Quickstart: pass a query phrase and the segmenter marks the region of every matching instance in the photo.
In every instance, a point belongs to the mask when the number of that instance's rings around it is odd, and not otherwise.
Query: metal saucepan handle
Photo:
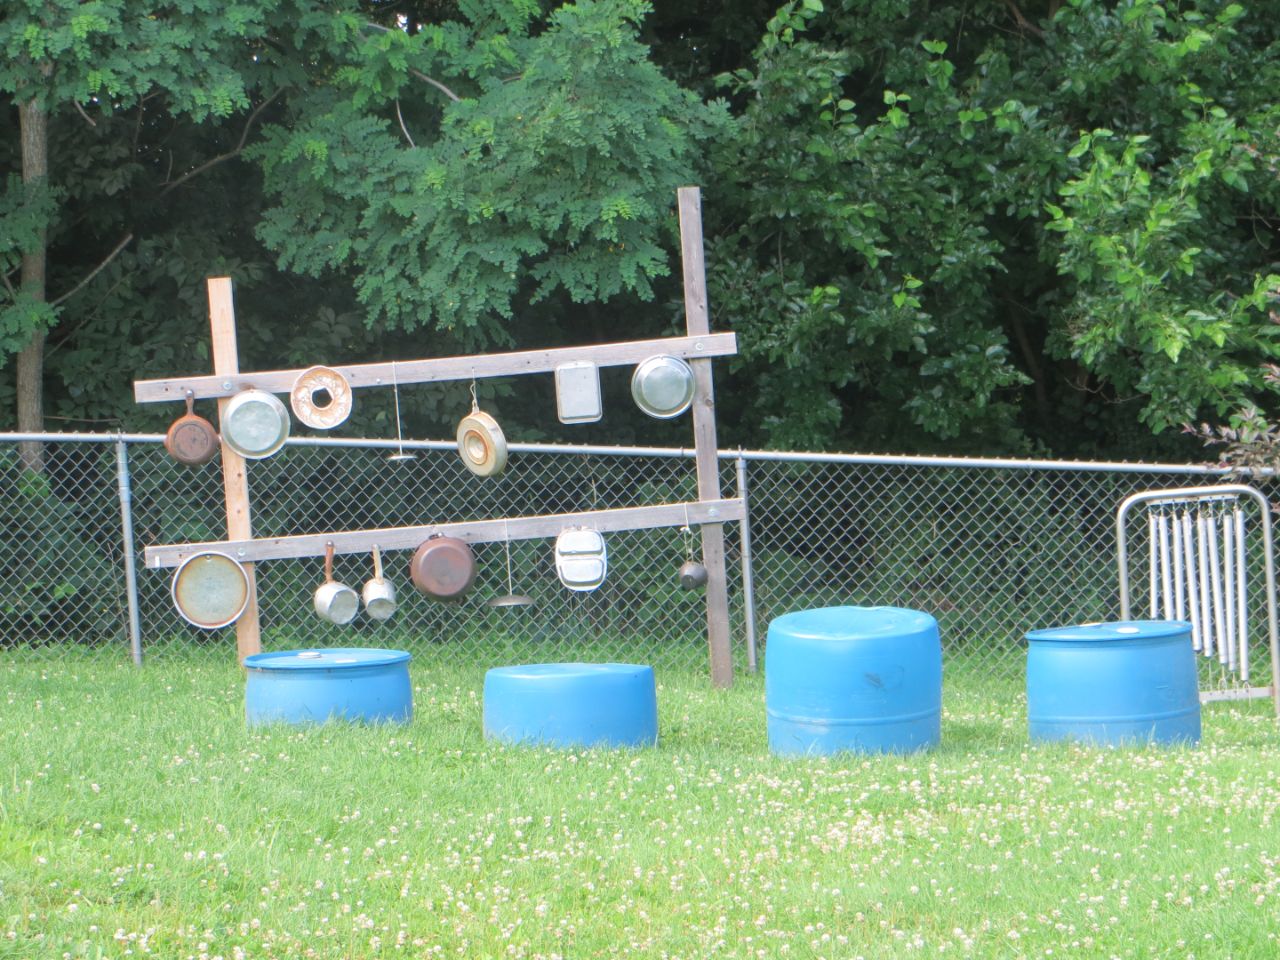
[[[375,580],[379,583],[384,582],[383,572],[380,548],[376,543],[373,547],[373,559],[375,575]]]
[[[333,575],[334,544],[331,542],[326,544],[325,551],[325,564],[324,571],[326,584],[334,582]]]

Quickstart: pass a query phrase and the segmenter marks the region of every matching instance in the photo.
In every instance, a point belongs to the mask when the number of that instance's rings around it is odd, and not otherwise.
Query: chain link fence
[[[840,604],[907,606],[938,617],[946,654],[1006,678],[1021,677],[1029,629],[1116,618],[1118,611],[1114,511],[1132,492],[1212,482],[1217,471],[1192,467],[722,452],[721,481],[725,496],[746,495],[751,544],[744,557],[741,525],[725,524],[735,664],[748,666],[748,586],[762,649],[769,620],[789,610]],[[144,546],[224,539],[226,531],[220,463],[184,468],[166,455],[159,436],[44,435],[44,473],[21,472],[16,434],[0,436],[0,642],[9,657],[128,659],[131,649],[129,559],[122,530],[132,526],[138,639],[145,658],[182,655],[196,649],[235,652],[234,628],[203,632],[181,619],[170,598],[171,571],[143,569]],[[322,559],[274,560],[256,565],[263,650],[324,646],[374,646],[498,663],[617,658],[662,666],[706,664],[704,594],[680,589],[675,572],[688,556],[700,555],[700,539],[670,528],[609,534],[609,571],[603,587],[588,593],[569,592],[558,583],[550,541],[476,544],[477,581],[460,603],[435,602],[412,589],[405,550],[383,558],[398,592],[398,611],[385,623],[360,615],[345,628],[321,621],[312,610],[312,593],[323,580]],[[483,480],[471,476],[448,443],[404,443],[414,458],[393,461],[394,443],[301,439],[248,468],[254,532],[258,538],[626,507],[697,499],[693,456],[688,451],[515,445],[503,475]],[[1249,561],[1257,677],[1268,668],[1262,557],[1257,550]],[[358,590],[373,574],[371,556],[343,555],[335,563],[335,578]],[[534,606],[494,608],[487,601],[511,593],[532,596]],[[1145,529],[1137,526],[1129,549],[1136,565],[1145,561]],[[1145,576],[1135,571],[1134,611],[1145,610]]]

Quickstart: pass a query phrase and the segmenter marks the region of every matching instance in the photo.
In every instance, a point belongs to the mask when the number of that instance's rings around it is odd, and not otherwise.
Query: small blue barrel
[[[483,727],[486,738],[513,743],[532,743],[563,747],[640,747],[656,745],[658,733],[656,686],[651,666],[615,663],[552,663],[494,668],[487,671],[483,693]]]
[[[935,618],[926,613],[902,608],[845,606],[798,611],[775,618],[767,629],[765,691],[769,749],[782,755],[822,755],[845,751],[874,753],[916,751],[940,742],[942,673],[940,636]]]
[[[276,722],[294,724],[321,723],[331,719],[373,722],[408,722],[412,715],[412,692],[408,669],[411,654],[399,650],[334,648],[330,649],[261,653],[246,657],[246,721],[251,725]]]
[[[1201,716],[1190,624],[1180,621],[1125,621],[1035,630],[1028,634],[1027,699],[1030,738],[1045,741],[1073,738],[1103,744],[1131,742],[1195,743],[1201,736]]]

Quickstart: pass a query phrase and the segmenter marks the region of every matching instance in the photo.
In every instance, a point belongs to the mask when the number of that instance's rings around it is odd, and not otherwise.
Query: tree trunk
[[[45,329],[39,328],[33,331],[29,344],[17,355],[17,427],[20,432],[40,432],[44,430],[43,407],[43,386]],[[36,185],[46,180],[48,173],[48,116],[45,106],[37,96],[19,105],[23,185]],[[36,302],[46,301],[46,231],[41,229],[36,246],[23,255],[21,263],[21,291]],[[18,447],[23,469],[41,473],[44,467],[43,446],[40,442],[24,442]]]

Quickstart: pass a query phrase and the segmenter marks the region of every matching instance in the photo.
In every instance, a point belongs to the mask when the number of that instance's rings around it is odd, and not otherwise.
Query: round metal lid
[[[318,670],[355,669],[363,667],[391,665],[410,662],[411,654],[402,650],[359,648],[327,648],[295,651],[284,651],[254,654],[245,658],[243,664],[247,669],[270,670]]]
[[[248,604],[250,593],[247,573],[239,562],[224,554],[210,551],[192,555],[179,566],[173,577],[171,591],[176,608],[189,623],[204,629],[216,629],[233,623],[242,615]]]
[[[661,419],[675,418],[691,407],[694,394],[694,377],[692,369],[682,358],[660,355],[645,359],[634,370],[631,385],[633,398],[641,410],[650,416]]]
[[[1189,636],[1192,624],[1182,621],[1133,620],[1085,624],[1040,629],[1028,632],[1026,638],[1031,641],[1108,642],[1158,639],[1185,634]]]
[[[248,459],[261,459],[276,453],[288,438],[290,431],[289,414],[283,403],[273,394],[262,390],[250,389],[231,398],[222,413],[222,436],[225,443],[235,452]]]

